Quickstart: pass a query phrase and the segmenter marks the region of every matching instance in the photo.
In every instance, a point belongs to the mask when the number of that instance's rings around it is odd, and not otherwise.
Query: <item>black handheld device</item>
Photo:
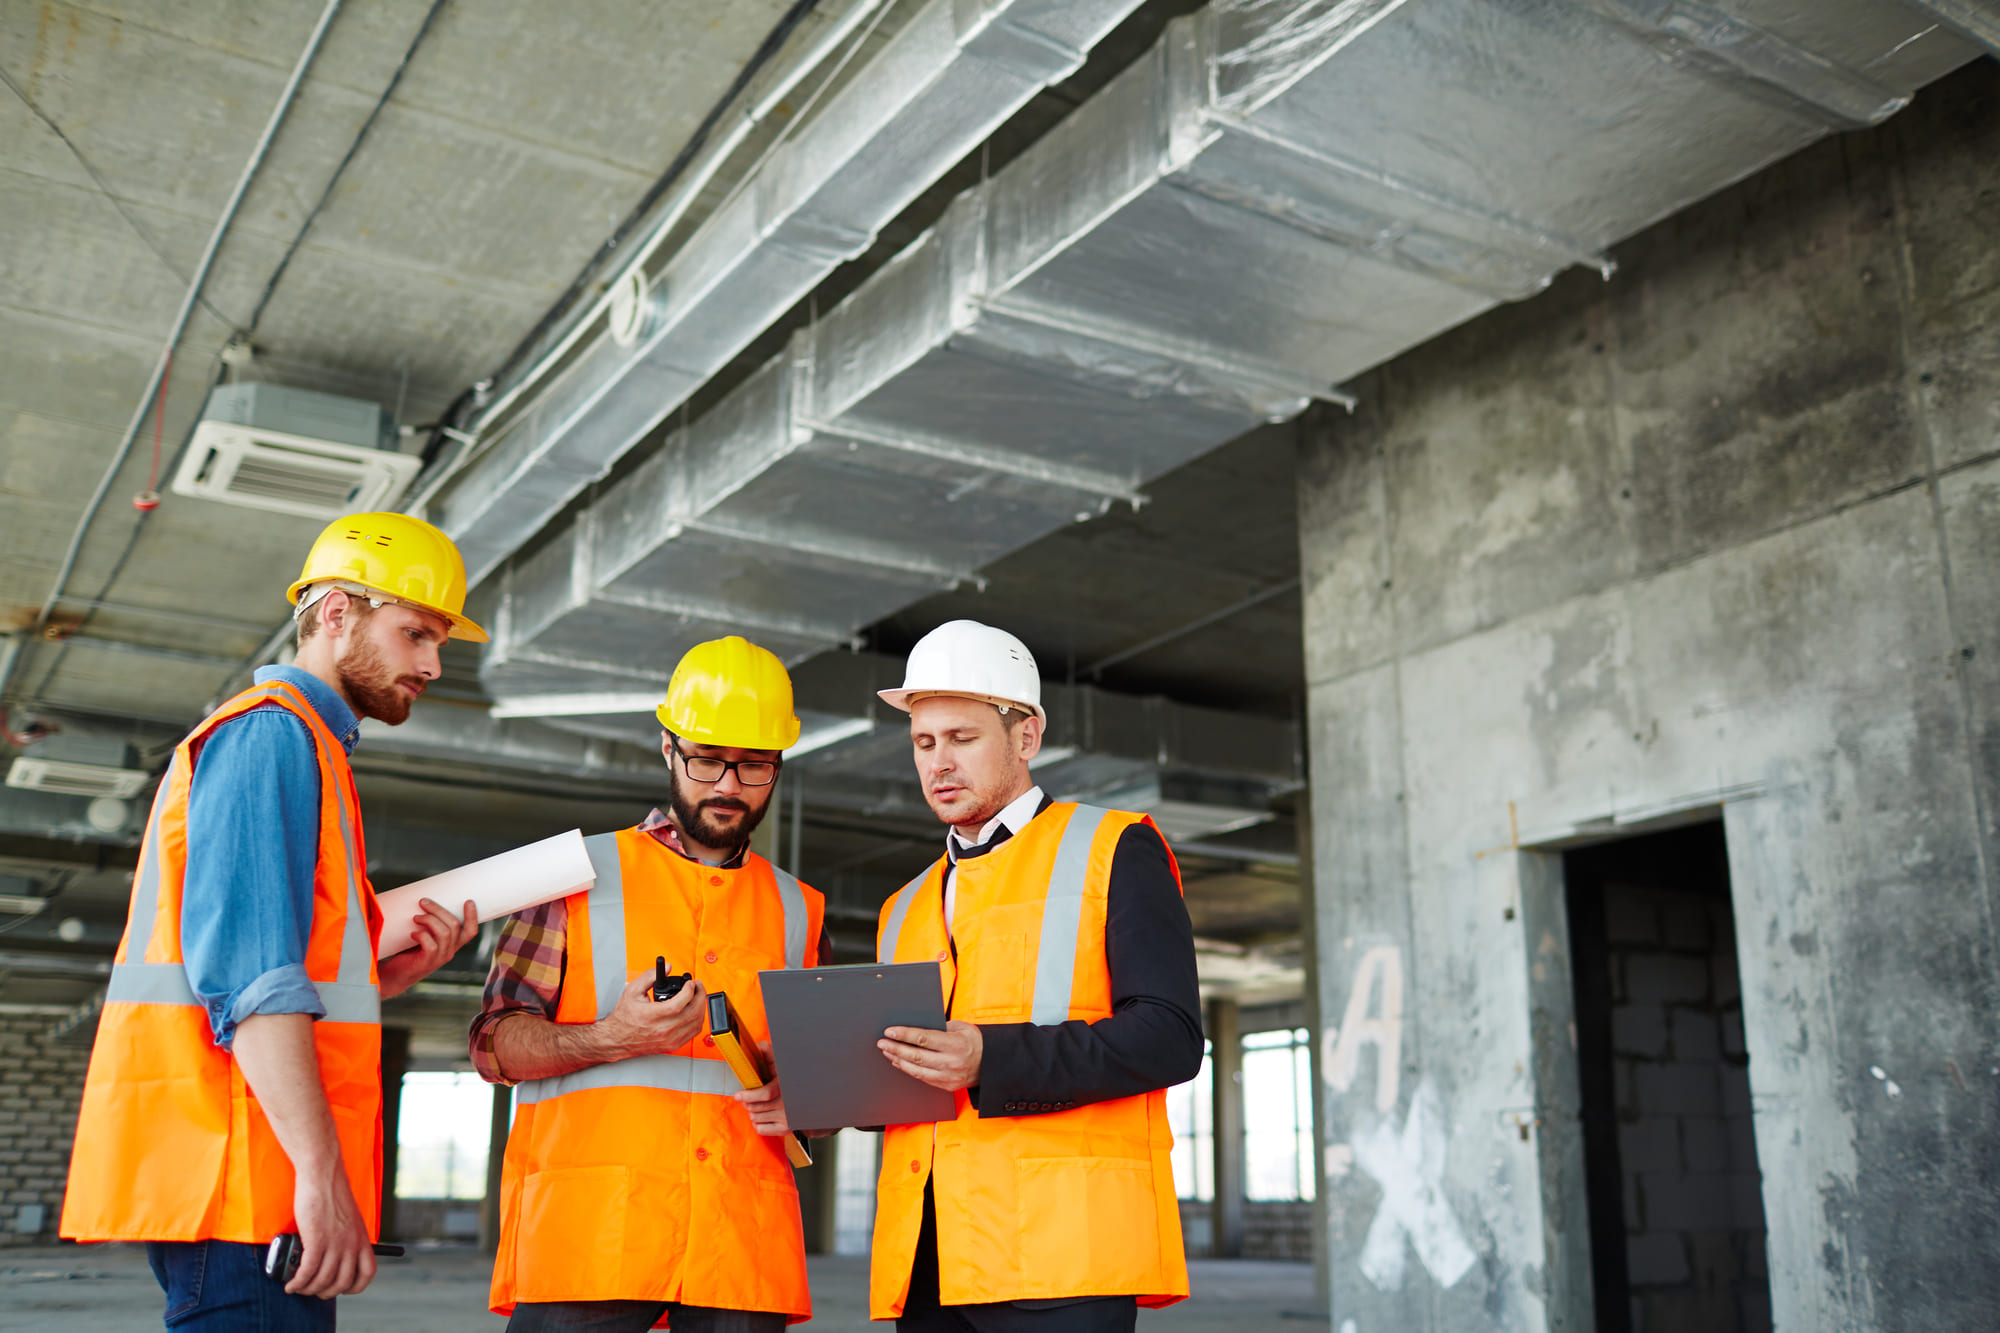
[[[288,1284],[296,1275],[302,1260],[303,1248],[301,1237],[293,1232],[275,1236],[267,1250],[263,1267],[267,1275],[282,1284]],[[399,1258],[404,1257],[405,1249],[402,1245],[376,1243],[371,1248],[378,1257]]]
[[[692,980],[691,973],[668,975],[665,957],[657,955],[655,977],[650,990],[651,999],[656,1002],[671,1000],[678,995],[685,984]]]

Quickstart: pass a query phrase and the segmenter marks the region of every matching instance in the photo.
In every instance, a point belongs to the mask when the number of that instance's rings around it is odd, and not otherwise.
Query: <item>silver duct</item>
[[[936,0],[922,9],[817,118],[772,156],[660,272],[627,281],[627,305],[546,388],[480,446],[483,454],[430,515],[457,540],[476,583],[570,500],[839,265],[865,251],[883,226],[1044,87],[1074,73],[1095,43],[1137,6],[1138,0]]]
[[[1879,120],[1976,49],[1898,0],[1833,0],[1808,8],[1663,0],[1220,0],[1174,26],[1150,52],[997,176],[959,197],[939,224],[710,411],[484,590],[498,628],[481,676],[494,697],[657,689],[687,645],[738,631],[798,662],[1065,524],[1141,498],[1144,483],[1261,422],[1291,415],[1347,378],[1582,263],[1608,273],[1606,246],[1837,128]],[[658,376],[605,389],[591,411],[635,428],[683,391],[682,380]],[[492,506],[527,474],[482,478]],[[536,410],[570,420],[578,410],[553,393]],[[597,449],[574,464],[578,486],[604,455]],[[530,529],[525,509],[510,518],[508,541]],[[734,285],[703,287],[726,305]]]

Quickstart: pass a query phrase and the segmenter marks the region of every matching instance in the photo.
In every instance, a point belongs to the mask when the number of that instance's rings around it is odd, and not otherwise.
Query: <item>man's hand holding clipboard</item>
[[[898,1026],[888,1028],[877,1045],[894,1067],[920,1081],[950,1093],[979,1084],[984,1040],[979,1026],[956,1019],[947,1022],[944,1031]]]
[[[783,1075],[789,1121],[823,1129],[933,1122],[952,1119],[957,1113],[953,1090],[976,1080],[981,1050],[979,1031],[965,1023],[946,1024],[938,963],[872,964],[761,971],[760,982],[776,1061]],[[885,1041],[908,1050],[906,1065],[884,1048]],[[928,1069],[932,1078],[915,1077],[913,1068]]]

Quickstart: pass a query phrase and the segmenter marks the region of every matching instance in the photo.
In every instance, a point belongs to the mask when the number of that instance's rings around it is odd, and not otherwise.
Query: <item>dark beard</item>
[[[336,664],[339,683],[360,717],[373,718],[392,726],[399,725],[408,719],[414,699],[399,688],[399,679],[392,674],[381,652],[366,638],[357,638],[351,648]]]
[[[679,770],[670,770],[670,808],[677,824],[687,838],[708,848],[732,847],[737,850],[747,847],[751,836],[769,810],[771,804],[767,801],[763,809],[754,810],[745,802],[729,798],[689,801]],[[704,813],[704,809],[718,806],[744,810],[745,816],[739,828],[733,833]]]

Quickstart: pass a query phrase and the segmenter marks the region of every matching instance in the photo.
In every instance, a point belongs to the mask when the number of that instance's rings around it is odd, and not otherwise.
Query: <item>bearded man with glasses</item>
[[[708,1034],[706,995],[724,990],[768,1063],[768,1036],[757,973],[765,969],[814,966],[828,955],[823,896],[749,850],[750,836],[770,809],[786,750],[800,735],[788,674],[769,651],[734,636],[695,646],[680,661],[657,711],[670,781],[667,812],[654,811],[636,827],[585,839],[597,877],[591,890],[511,917],[500,939],[470,1040],[470,1056],[483,1078],[519,1088],[502,1180],[501,1235],[489,1301],[514,1333],[578,1330],[631,1333],[672,1323],[675,1333],[771,1333],[811,1316],[799,1203],[783,1137],[790,1132],[778,1083],[744,1092]],[[671,999],[653,999],[656,957],[693,976]]]

